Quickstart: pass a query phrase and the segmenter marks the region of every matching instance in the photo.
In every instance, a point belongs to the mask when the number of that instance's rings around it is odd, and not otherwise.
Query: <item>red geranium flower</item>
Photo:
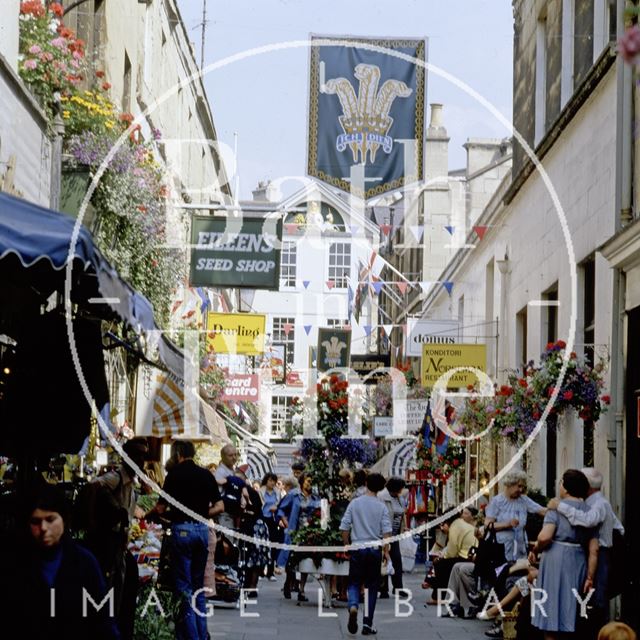
[[[609,395],[603,395],[601,398],[604,403],[608,405],[609,404],[610,404],[611,399]]]
[[[64,14],[64,9],[60,3],[54,2],[49,5],[49,8],[52,13],[56,16],[61,18]]]
[[[557,346],[561,349],[567,348],[566,347],[566,342],[565,342],[562,340],[558,340],[556,343]]]
[[[109,90],[110,89],[112,85],[108,82],[104,82],[102,85],[102,89],[105,91]]]
[[[573,391],[569,390],[568,390],[563,393],[563,399],[569,401],[573,398],[574,394]]]

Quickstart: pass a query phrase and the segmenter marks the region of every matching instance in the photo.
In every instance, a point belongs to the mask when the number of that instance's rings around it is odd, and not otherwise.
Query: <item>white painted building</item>
[[[20,0],[5,0],[0,13],[0,190],[23,198],[29,201],[48,207],[50,202],[52,145],[45,115],[18,75],[19,12]]]
[[[520,0],[515,2],[516,64],[514,79],[514,125],[541,160],[546,175],[534,171],[520,144],[516,144],[512,176],[508,174],[475,223],[488,227],[483,240],[471,232],[466,239],[471,246],[459,250],[437,279],[454,282],[451,296],[440,287],[432,290],[422,304],[422,318],[457,318],[464,328],[465,342],[485,342],[488,347],[488,373],[496,380],[502,380],[507,370],[519,370],[529,359],[538,362],[547,342],[564,338],[581,357],[603,358],[608,365],[612,347],[613,272],[598,249],[616,231],[617,203],[619,80],[616,75],[615,56],[608,46],[608,29],[598,33],[601,3],[595,2],[595,15],[556,14],[557,4]],[[623,472],[615,458],[615,412],[610,410],[598,420],[592,443],[589,432],[577,418],[565,417],[559,431],[543,429],[527,456],[526,463],[532,486],[554,496],[557,481],[564,470],[593,464],[605,474],[608,494],[618,506],[622,496],[614,491],[615,475]],[[474,460],[466,491],[475,492],[482,477],[492,476],[514,452],[505,450],[499,455],[492,443],[469,447]],[[558,20],[565,39],[576,29],[591,29],[595,37],[584,39],[576,49],[557,38],[546,39]],[[573,76],[564,71],[575,66]]]
[[[303,395],[309,382],[310,349],[317,347],[319,327],[351,325],[351,354],[364,354],[377,351],[377,302],[374,295],[367,297],[358,323],[349,318],[349,285],[355,293],[360,263],[368,264],[374,251],[379,249],[379,227],[351,210],[346,199],[321,183],[310,181],[305,187],[284,200],[268,201],[277,197],[265,183],[254,192],[254,201],[240,203],[245,216],[262,216],[275,211],[282,212],[284,222],[279,291],[258,290],[242,297],[241,310],[267,314],[268,343],[287,345],[288,378],[286,384],[263,388],[263,429],[270,432],[273,440],[286,436],[286,423],[291,420],[288,408],[294,397]]]

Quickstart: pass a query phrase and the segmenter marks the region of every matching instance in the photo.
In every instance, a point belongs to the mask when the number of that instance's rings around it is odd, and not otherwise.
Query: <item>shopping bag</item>
[[[506,563],[504,549],[504,545],[498,542],[493,523],[487,527],[484,538],[480,542],[476,553],[475,566],[474,572],[476,577],[481,578],[492,584],[496,578],[496,570]]]
[[[418,546],[418,545],[411,536],[407,536],[399,541],[399,545],[402,562],[402,571],[407,573],[412,572],[415,566],[415,558]]]

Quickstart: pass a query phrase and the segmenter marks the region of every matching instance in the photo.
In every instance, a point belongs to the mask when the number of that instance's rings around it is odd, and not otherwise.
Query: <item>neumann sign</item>
[[[247,218],[235,219],[226,217],[196,216],[192,220],[190,282],[190,286],[220,287],[228,286],[258,289],[277,289],[278,285],[281,239],[282,241],[282,220]]]

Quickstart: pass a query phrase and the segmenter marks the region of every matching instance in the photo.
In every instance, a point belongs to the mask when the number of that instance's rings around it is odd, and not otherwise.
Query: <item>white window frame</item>
[[[564,107],[574,93],[574,40],[575,18],[575,0],[563,0],[562,9],[562,45],[561,58],[562,62],[561,67],[561,108]]]
[[[547,21],[546,13],[538,17],[536,32],[535,80],[535,124],[534,143],[536,147],[544,136],[546,129],[546,103],[547,93],[546,89],[547,79],[547,52],[546,43]]]
[[[293,367],[295,359],[295,318],[289,317],[282,317],[278,316],[273,318],[272,329],[272,342],[278,344],[285,344],[287,348],[286,351],[287,367]],[[287,334],[284,329],[284,324],[291,324],[291,331]]]
[[[271,436],[278,439],[286,437],[286,433],[287,423],[291,421],[290,406],[291,408],[292,397],[288,396],[277,396],[272,396],[271,421]]]
[[[296,288],[297,268],[297,243],[292,241],[284,241],[282,247],[280,265],[280,278],[283,288]]]
[[[337,241],[331,244],[329,248],[328,273],[327,281],[333,281],[335,289],[346,289],[351,275],[351,242]],[[342,259],[338,265],[338,258]]]

